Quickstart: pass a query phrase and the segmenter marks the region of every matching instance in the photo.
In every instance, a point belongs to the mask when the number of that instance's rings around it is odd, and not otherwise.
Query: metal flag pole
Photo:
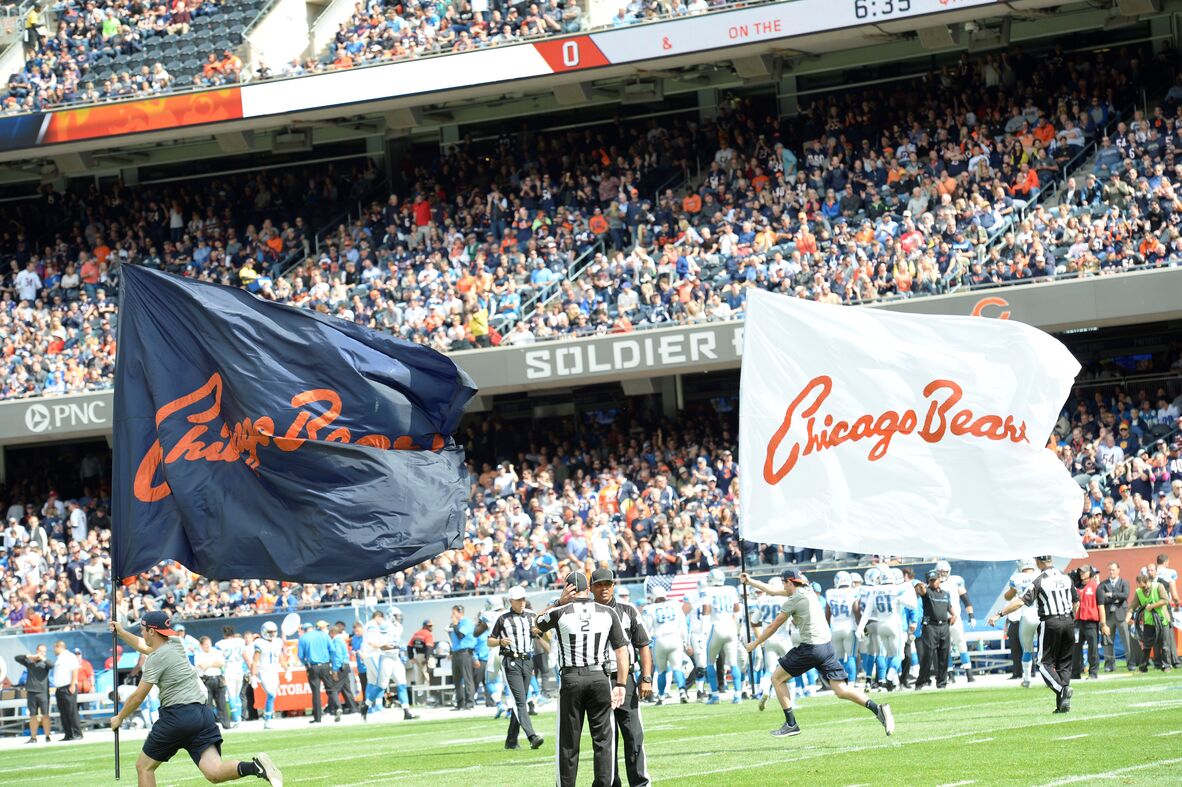
[[[114,701],[114,715],[119,716],[121,705],[119,691],[119,674],[118,635],[113,625],[111,634],[112,638],[111,650],[112,666],[112,686]],[[122,581],[112,573],[111,604],[112,613],[111,618],[112,622],[117,622],[118,616],[118,589]],[[120,731],[118,727],[114,729],[114,737],[115,779],[120,781]],[[114,529],[112,529],[112,552],[114,552]]]
[[[747,642],[753,641],[748,602],[748,584],[742,584],[742,596]],[[748,668],[752,697],[758,689],[755,682],[754,671],[754,653],[748,653]],[[743,540],[740,533],[739,542],[741,569],[741,573],[747,573],[746,558]],[[768,668],[765,663],[764,668]]]

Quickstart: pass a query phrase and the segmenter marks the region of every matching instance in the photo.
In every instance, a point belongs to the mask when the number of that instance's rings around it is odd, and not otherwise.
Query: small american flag
[[[674,575],[646,576],[645,586],[646,596],[652,598],[654,590],[659,588],[666,591],[668,600],[681,600],[687,595],[697,591],[699,581],[706,577],[706,572],[695,572]]]

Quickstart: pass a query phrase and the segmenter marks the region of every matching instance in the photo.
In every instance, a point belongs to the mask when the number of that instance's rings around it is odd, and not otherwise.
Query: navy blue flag
[[[443,354],[336,318],[262,300],[236,288],[197,282],[143,268],[123,266],[115,395],[113,520],[114,575],[126,579],[170,558],[209,578],[263,578],[316,583],[356,580],[391,574],[460,544],[466,516],[467,480],[463,451],[452,438],[466,402],[476,393],[472,379]]]

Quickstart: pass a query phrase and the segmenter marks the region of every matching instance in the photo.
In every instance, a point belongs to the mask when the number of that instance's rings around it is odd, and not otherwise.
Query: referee
[[[632,604],[615,598],[615,575],[611,569],[597,569],[591,575],[592,593],[595,601],[616,611],[625,637],[629,644],[629,668],[626,678],[625,700],[614,712],[616,724],[623,738],[625,766],[630,787],[647,787],[650,783],[643,743],[643,730],[639,706],[640,699],[651,695],[652,681],[652,654],[649,636],[640,618],[639,611]],[[640,681],[638,686],[632,665],[640,663]],[[622,787],[618,771],[612,787]],[[619,683],[620,673],[613,671],[613,678]],[[618,735],[615,740],[618,747]]]
[[[585,715],[589,721],[594,753],[594,787],[611,787],[615,777],[615,732],[613,710],[623,704],[626,684],[618,681],[613,683],[608,676],[608,650],[613,648],[620,675],[628,674],[630,667],[627,643],[618,616],[611,608],[598,604],[589,597],[590,585],[587,576],[579,572],[568,574],[559,602],[538,616],[536,626],[539,631],[556,630],[561,674],[558,714],[557,774],[559,787],[574,787],[577,779],[580,742]]]
[[[545,738],[535,733],[527,710],[529,690],[532,678],[533,626],[537,615],[526,608],[526,592],[521,586],[515,586],[508,591],[510,610],[501,615],[493,625],[487,641],[489,647],[500,647],[502,670],[504,679],[513,699],[508,730],[505,745],[505,749],[518,749],[519,731],[524,731],[532,749],[536,749],[543,745]]]
[[[987,621],[991,627],[999,619],[1022,607],[1036,604],[1040,623],[1038,638],[1041,653],[1039,671],[1048,687],[1056,693],[1056,713],[1068,713],[1073,692],[1070,686],[1075,640],[1075,615],[1079,605],[1079,593],[1069,578],[1053,566],[1051,556],[1040,556],[1035,558],[1040,573],[1026,592],[1015,598]]]
[[[190,664],[182,641],[171,628],[168,615],[160,610],[144,613],[141,624],[142,638],[129,633],[117,621],[110,622],[111,629],[126,643],[145,655],[140,682],[126,704],[110,721],[111,730],[118,730],[124,721],[133,714],[155,685],[159,687],[160,712],[158,721],[151,728],[136,763],[138,787],[156,787],[155,770],[184,748],[208,781],[214,784],[254,775],[280,787],[283,783],[282,774],[266,754],[261,753],[249,761],[223,761],[221,757],[222,738],[213,709],[206,704],[206,691],[194,667]]]

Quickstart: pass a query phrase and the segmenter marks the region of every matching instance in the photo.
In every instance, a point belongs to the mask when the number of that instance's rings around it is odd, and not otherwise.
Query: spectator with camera
[[[1100,654],[1099,649],[1099,636],[1101,628],[1107,628],[1104,607],[1098,603],[1097,590],[1099,586],[1095,568],[1090,565],[1083,565],[1070,572],[1070,576],[1079,594],[1079,602],[1075,617],[1075,648],[1072,667],[1072,679],[1081,679],[1085,647],[1087,651],[1088,671],[1088,680],[1098,679]]]
[[[1137,624],[1141,646],[1141,658],[1138,668],[1140,672],[1147,672],[1151,654],[1156,668],[1165,672],[1171,668],[1167,662],[1166,637],[1173,635],[1169,621],[1167,592],[1160,583],[1150,576],[1149,571],[1144,570],[1138,575],[1133,614]]]

